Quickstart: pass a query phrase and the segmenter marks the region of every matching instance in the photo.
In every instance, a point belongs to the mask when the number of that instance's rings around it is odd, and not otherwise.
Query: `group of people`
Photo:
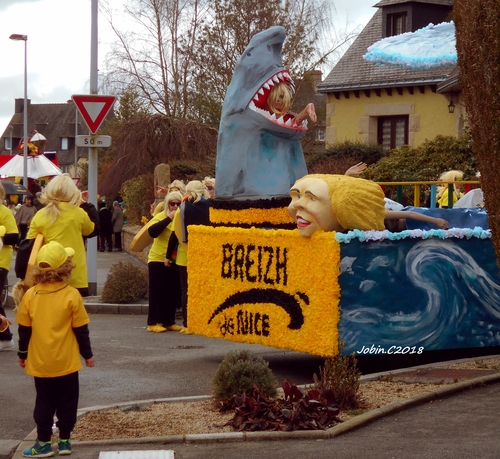
[[[153,217],[148,225],[148,232],[154,241],[148,255],[149,292],[149,305],[147,323],[149,332],[178,331],[182,334],[190,334],[187,321],[187,262],[188,226],[192,224],[209,224],[209,199],[213,197],[215,182],[213,178],[207,177],[202,181],[194,180],[185,185],[181,180],[174,180],[167,188],[158,186],[158,192],[165,195],[164,201],[152,207]],[[175,315],[178,308],[182,310],[182,327],[175,323]]]
[[[113,237],[114,239],[114,246],[117,251],[122,251],[122,231],[124,223],[124,217],[122,208],[118,201],[114,201],[112,205],[112,210],[108,209],[106,202],[100,200],[98,204],[99,209],[100,231],[98,239],[98,250],[101,252],[105,252],[107,245],[107,252],[113,252]]]

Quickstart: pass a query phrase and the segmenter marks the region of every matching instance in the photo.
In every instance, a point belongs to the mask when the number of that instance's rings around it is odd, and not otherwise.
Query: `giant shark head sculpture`
[[[232,79],[226,93],[221,115],[217,151],[215,197],[219,199],[241,198],[250,199],[288,196],[289,189],[297,179],[307,174],[305,162],[300,141],[307,129],[305,121],[296,127],[291,121],[280,118],[264,109],[268,95],[274,85],[281,82],[287,84],[293,91],[293,82],[288,71],[283,66],[281,54],[286,30],[279,26],[274,26],[253,36],[248,46],[236,63]]]

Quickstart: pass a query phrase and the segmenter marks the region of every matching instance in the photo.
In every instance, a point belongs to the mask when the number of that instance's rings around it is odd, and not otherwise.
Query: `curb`
[[[122,304],[110,303],[88,302],[88,303],[84,301],[84,305],[86,309],[88,314],[113,314],[144,315],[148,315],[149,304],[147,303],[143,304],[139,303],[135,304]]]
[[[452,395],[458,392],[478,386],[500,382],[500,373],[447,385],[431,392],[424,392],[402,401],[394,402],[388,405],[374,409],[326,430],[318,431],[308,431],[278,432],[271,431],[204,434],[191,434],[151,437],[145,437],[137,439],[124,439],[71,442],[75,446],[102,445],[117,445],[158,443],[163,444],[201,444],[246,441],[305,440],[323,440],[333,438],[364,426],[383,417],[394,414],[421,404]],[[108,410],[128,406],[145,406],[155,403],[164,402],[192,401],[205,400],[211,398],[210,396],[194,396],[152,400],[146,400],[103,406],[96,406],[78,410],[78,417],[95,410]],[[12,459],[19,459],[23,457],[22,452],[36,440],[36,428],[17,447]]]

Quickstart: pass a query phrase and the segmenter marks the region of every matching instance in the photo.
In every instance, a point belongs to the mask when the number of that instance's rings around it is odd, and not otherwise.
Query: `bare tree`
[[[283,25],[288,32],[283,52],[284,62],[294,77],[301,79],[306,72],[329,61],[342,46],[354,37],[354,33],[342,32],[340,39],[331,22],[334,10],[332,0],[127,0],[124,9],[129,24],[125,32],[118,25],[111,4],[114,0],[104,0],[101,9],[117,38],[107,61],[108,69],[106,84],[121,88],[132,88],[150,105],[152,112],[178,118],[187,118],[200,121],[213,126],[218,126],[220,112],[226,89],[230,81],[235,63],[254,34],[273,25]]]
[[[112,0],[104,0],[99,7],[117,38],[108,57],[107,64],[108,70],[105,83],[114,87],[134,89],[148,105],[154,113],[162,114],[176,118],[184,118],[188,109],[189,101],[187,86],[193,66],[195,39],[200,18],[204,13],[206,0],[127,0],[125,5],[120,5],[124,12],[121,21],[126,21],[127,30],[123,31],[117,19],[117,13],[112,7]]]

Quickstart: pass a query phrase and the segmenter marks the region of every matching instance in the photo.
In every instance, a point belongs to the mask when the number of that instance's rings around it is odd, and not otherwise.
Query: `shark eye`
[[[251,57],[251,52],[248,52],[247,55],[247,57]]]

